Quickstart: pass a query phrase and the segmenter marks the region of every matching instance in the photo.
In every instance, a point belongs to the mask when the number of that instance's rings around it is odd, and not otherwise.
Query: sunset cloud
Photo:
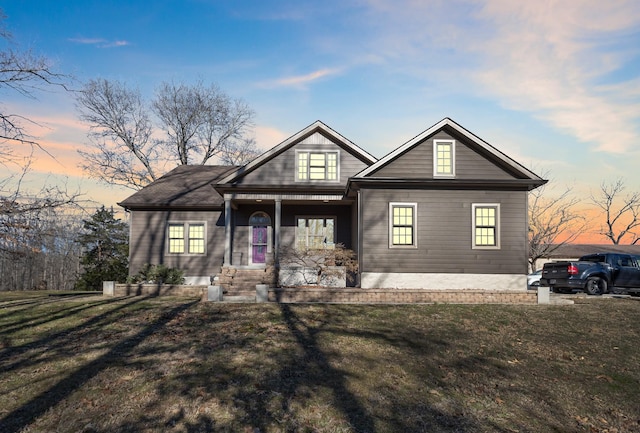
[[[101,38],[88,38],[80,37],[78,38],[69,38],[68,40],[77,44],[87,45],[91,45],[100,48],[104,48],[121,47],[130,45],[129,41],[123,40],[109,40]]]
[[[261,149],[265,151],[275,146],[285,140],[289,135],[289,134],[272,127],[261,125],[255,126],[256,143]]]
[[[618,0],[607,2],[597,0],[528,2],[507,0],[454,0],[450,2],[406,2],[401,8],[392,0],[367,0],[367,12],[361,24],[366,32],[369,22],[374,22],[369,49],[401,63],[405,73],[431,81],[441,88],[478,95],[496,102],[507,109],[530,113],[556,129],[590,145],[593,150],[614,153],[624,153],[633,148],[640,138],[640,98],[637,74],[631,77],[619,72],[632,62],[640,63],[640,45],[638,39],[640,24],[640,4],[635,0]]]
[[[623,66],[627,57],[640,55],[640,46],[611,49],[612,43],[640,27],[640,9],[635,1],[620,1],[611,3],[595,1],[567,2],[513,2],[505,0],[491,0],[484,5],[478,15],[495,29],[494,35],[482,41],[471,45],[471,50],[484,57],[483,70],[475,72],[475,77],[482,87],[498,97],[506,107],[523,111],[529,111],[560,129],[575,136],[580,141],[594,144],[594,150],[615,153],[624,153],[634,146],[640,135],[637,124],[640,119],[640,99],[620,90],[629,87],[622,79],[613,84],[603,84],[613,79],[612,74]]]
[[[302,75],[290,76],[270,81],[263,82],[261,87],[269,88],[284,87],[303,87],[309,84],[327,77],[337,75],[340,73],[340,69],[334,68],[325,68]]]

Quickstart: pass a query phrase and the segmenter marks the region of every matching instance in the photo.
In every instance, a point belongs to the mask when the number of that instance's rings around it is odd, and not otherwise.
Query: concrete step
[[[252,296],[256,297],[256,292],[255,288],[252,290],[243,290],[239,288],[230,288],[223,291],[223,296]]]
[[[235,295],[233,296],[223,295],[223,299],[222,302],[231,303],[255,303],[256,301],[256,297],[255,295],[251,296],[239,296]]]

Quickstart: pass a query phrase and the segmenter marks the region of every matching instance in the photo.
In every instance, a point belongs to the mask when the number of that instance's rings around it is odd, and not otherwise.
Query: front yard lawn
[[[399,306],[228,304],[202,303],[195,299],[135,297],[107,298],[97,295],[54,297],[42,292],[0,293],[0,432],[196,432],[201,431],[264,432],[640,432],[640,301],[636,299],[579,299],[577,305],[403,305]]]

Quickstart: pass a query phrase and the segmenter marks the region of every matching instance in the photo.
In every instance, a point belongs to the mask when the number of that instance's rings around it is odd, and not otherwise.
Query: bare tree
[[[236,141],[228,145],[226,151],[220,156],[220,160],[223,164],[239,166],[243,165],[260,155],[261,151],[257,147],[254,139],[244,139],[242,140]]]
[[[620,244],[624,238],[629,238],[629,244],[636,244],[640,239],[640,234],[636,231],[640,224],[640,192],[635,192],[623,195],[626,188],[623,180],[619,179],[614,182],[608,183],[603,182],[600,186],[600,192],[596,195],[591,194],[591,200],[593,204],[604,212],[605,222],[600,228],[599,234],[606,237],[614,244]]]
[[[3,24],[6,17],[0,8],[0,39],[4,39],[9,46],[6,50],[0,51],[0,90],[8,90],[28,98],[35,98],[34,92],[39,91],[51,86],[58,86],[66,88],[65,82],[68,77],[62,74],[53,71],[51,62],[47,58],[35,55],[32,51],[18,51],[11,47],[13,41],[10,33]],[[0,106],[0,138],[5,146],[4,151],[0,150],[0,158],[6,155],[7,143],[11,144],[16,142],[39,146],[33,137],[26,132],[24,124],[36,124],[33,120],[19,114],[6,112]]]
[[[216,157],[223,163],[242,164],[257,154],[254,141],[245,137],[251,128],[254,113],[244,102],[231,98],[214,85],[206,87],[200,82],[193,85],[166,83],[160,85],[153,100],[148,104],[142,99],[139,92],[128,89],[125,84],[102,79],[88,81],[77,99],[80,118],[91,126],[90,138],[94,147],[92,151],[80,152],[85,160],[84,169],[92,176],[106,183],[125,186],[138,190],[158,177],[167,165],[205,164]],[[151,124],[153,115],[157,129]]]
[[[21,114],[7,112],[4,107],[0,107],[0,165],[4,168],[0,183],[0,290],[41,287],[43,281],[51,280],[46,275],[60,274],[47,265],[52,263],[52,251],[63,244],[55,238],[63,232],[57,213],[68,206],[75,206],[80,193],[68,194],[66,188],[55,186],[44,186],[39,192],[29,193],[22,188],[23,181],[31,166],[35,148],[46,151],[28,131],[28,125],[37,125],[36,122]],[[68,76],[54,72],[50,61],[29,51],[20,51],[14,48],[10,33],[3,26],[4,15],[0,9],[0,39],[4,39],[8,47],[0,52],[0,91],[14,93],[27,98],[35,99],[37,92],[47,90],[53,87],[67,88]],[[29,152],[22,156],[15,149],[17,145],[25,145]]]
[[[248,128],[252,125],[253,111],[241,100],[233,100],[216,86],[204,87],[201,82],[189,87],[184,84],[164,83],[158,89],[153,105],[154,112],[161,121],[161,125],[168,137],[166,141],[167,147],[176,152],[176,156],[182,165],[192,164],[198,158],[197,164],[204,164],[211,158],[228,153],[236,142],[242,139]]]
[[[545,185],[530,192],[528,199],[528,220],[529,244],[528,261],[532,272],[537,269],[537,260],[547,256],[561,246],[574,241],[582,232],[585,225],[585,218],[574,209],[580,201],[577,197],[571,197],[571,189],[567,188],[559,195],[549,195]]]
[[[282,247],[280,253],[280,258],[283,268],[287,268],[292,274],[296,285],[302,283],[323,286],[332,286],[339,282],[343,277],[352,282],[358,269],[358,264],[355,251],[345,248],[343,244],[336,244],[333,248],[315,249],[291,247]]]
[[[60,205],[53,207],[43,207],[38,200],[30,204],[2,203],[3,208],[0,214],[0,290],[30,290],[35,289],[68,290],[73,289],[79,266],[79,253],[76,240],[80,225],[80,216],[74,206],[68,207]]]
[[[89,81],[78,94],[76,99],[78,106],[82,109],[80,118],[91,126],[89,137],[95,149],[89,152],[79,151],[84,159],[82,167],[90,176],[110,184],[127,186],[133,189],[139,189],[157,179],[156,171],[159,155],[157,144],[151,138],[153,128],[143,101],[139,91],[128,89],[122,82],[100,79]]]

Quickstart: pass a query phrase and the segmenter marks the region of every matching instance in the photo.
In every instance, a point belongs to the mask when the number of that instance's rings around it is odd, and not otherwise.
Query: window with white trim
[[[473,226],[472,230],[473,244],[473,248],[480,249],[496,249],[500,248],[500,232],[499,228],[500,212],[500,208],[499,204],[473,204],[472,209]]]
[[[335,248],[335,217],[296,217],[296,248],[301,249],[331,249]]]
[[[416,247],[416,229],[417,207],[417,203],[389,203],[389,243],[390,247]]]
[[[434,140],[434,177],[455,177],[455,140]]]
[[[297,151],[296,154],[296,180],[301,181],[338,181],[338,160],[339,162],[338,152],[325,152],[303,151]]]
[[[168,223],[168,254],[205,254],[205,223],[172,223]]]

